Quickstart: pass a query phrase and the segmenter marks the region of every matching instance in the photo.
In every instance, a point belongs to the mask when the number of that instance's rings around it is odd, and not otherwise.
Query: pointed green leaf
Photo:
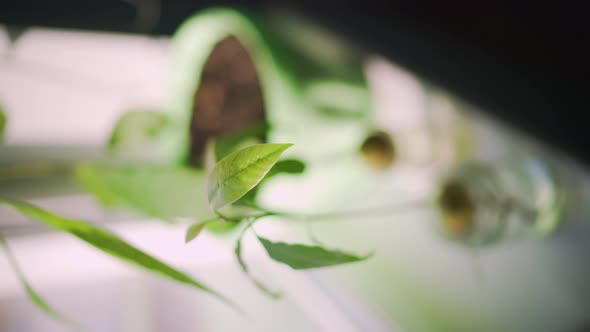
[[[208,179],[208,194],[210,205],[215,211],[225,206],[234,202],[243,196],[260,182],[277,161],[281,154],[293,144],[257,144],[234,152],[224,158],[216,164]]]
[[[366,260],[370,255],[361,256],[336,250],[330,250],[317,246],[311,246],[300,244],[291,244],[280,242],[273,242],[261,236],[257,236],[271,258],[276,261],[286,264],[295,270],[317,268],[355,262]]]
[[[233,304],[223,296],[184,273],[173,268],[154,257],[136,248],[114,234],[84,221],[62,217],[25,202],[0,199],[0,204],[5,204],[17,210],[23,214],[54,229],[67,232],[73,235],[104,252],[110,255],[171,279],[197,288],[212,294],[224,302],[233,306]]]
[[[23,286],[29,298],[37,307],[43,311],[49,316],[54,319],[63,323],[65,323],[76,329],[78,328],[77,324],[63,316],[50,306],[32,287],[26,278],[10,249],[3,236],[0,233],[0,244],[3,248],[9,263],[12,268],[16,274],[17,277]]]
[[[242,270],[250,280],[254,283],[256,287],[271,298],[276,300],[282,298],[282,293],[272,290],[262,282],[255,278],[250,272],[243,258],[242,253],[242,240],[247,230],[251,227],[252,223],[250,223],[244,229],[238,238],[235,248],[234,252],[240,266]]]
[[[191,225],[187,230],[185,237],[185,243],[188,243],[195,239],[207,225],[213,222],[219,221],[221,219],[219,218],[215,218],[213,219],[197,222]]]

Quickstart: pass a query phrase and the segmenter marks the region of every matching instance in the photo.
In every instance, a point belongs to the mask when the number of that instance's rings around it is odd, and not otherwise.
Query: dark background
[[[221,5],[232,5],[263,11],[280,6],[298,12],[355,43],[387,56],[423,77],[480,106],[487,112],[590,165],[590,137],[586,119],[587,78],[589,53],[586,49],[590,39],[587,26],[589,16],[580,3],[564,1],[422,1],[397,1],[381,2],[373,1],[339,2],[318,0],[314,2],[298,1],[254,1],[246,3],[225,2]],[[23,1],[0,0],[0,22],[9,26],[14,37],[25,27],[33,25],[54,27],[146,33],[160,35],[171,35],[182,21],[200,9],[221,4],[215,1],[85,0]]]

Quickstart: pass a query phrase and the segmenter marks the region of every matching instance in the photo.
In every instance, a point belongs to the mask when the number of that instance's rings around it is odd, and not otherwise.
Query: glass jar
[[[492,244],[502,240],[530,234],[543,235],[551,234],[566,218],[566,207],[571,204],[574,197],[566,184],[564,177],[546,162],[536,157],[520,154],[494,162],[470,162],[457,167],[441,184],[437,198],[437,204],[440,215],[438,226],[442,232],[452,239],[468,245],[478,246]]]

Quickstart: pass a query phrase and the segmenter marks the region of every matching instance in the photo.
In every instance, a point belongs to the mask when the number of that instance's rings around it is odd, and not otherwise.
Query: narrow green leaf
[[[150,255],[136,248],[114,234],[84,221],[62,217],[25,202],[2,199],[0,199],[0,204],[5,204],[17,210],[23,214],[54,229],[67,232],[108,254],[179,282],[192,286],[209,293],[235,308],[231,302],[219,293],[206,286],[184,273],[173,268]]]
[[[242,270],[246,275],[254,284],[256,287],[271,298],[276,300],[282,298],[282,293],[277,291],[272,290],[262,282],[255,278],[250,272],[243,258],[242,253],[242,240],[247,230],[251,227],[252,223],[249,223],[244,229],[238,238],[236,244],[234,252],[240,266]]]
[[[208,194],[210,205],[215,211],[238,200],[259,183],[277,161],[281,154],[293,144],[257,144],[234,152],[227,156],[216,164],[208,179]]]
[[[7,118],[4,111],[0,105],[0,142],[2,142],[4,135],[5,127],[6,129]]]
[[[261,236],[257,236],[271,258],[274,260],[285,264],[296,270],[317,268],[361,261],[365,260],[371,256],[371,254],[363,256],[357,255],[336,250],[330,250],[317,246],[311,246],[300,244],[291,244],[280,242],[273,242]]]
[[[221,219],[219,218],[213,218],[215,219],[211,219],[194,223],[188,228],[185,237],[185,243],[188,243],[195,239],[207,225],[213,222],[219,221]]]
[[[11,250],[1,233],[0,235],[0,244],[3,248],[9,263],[26,292],[30,300],[40,309],[53,319],[66,324],[76,330],[80,327],[74,322],[66,318],[50,306],[31,286],[17,262]]]

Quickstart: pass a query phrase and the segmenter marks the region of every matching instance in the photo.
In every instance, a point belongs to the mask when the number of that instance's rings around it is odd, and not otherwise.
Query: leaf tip
[[[184,243],[187,244],[191,242],[194,238],[195,237],[191,237],[190,234],[187,233],[185,236]]]
[[[283,151],[293,146],[295,144],[291,143],[282,143],[278,144],[278,145],[282,146],[283,150]]]
[[[268,144],[258,144],[250,146],[234,152],[226,156],[215,165],[209,175],[207,185],[209,204],[210,208],[216,211],[228,205],[233,203],[257,186],[270,170],[277,162],[281,154],[294,144],[288,143],[270,143]]]
[[[185,242],[183,243],[187,244],[193,241],[198,235],[199,234],[189,234],[188,231],[185,237]]]

